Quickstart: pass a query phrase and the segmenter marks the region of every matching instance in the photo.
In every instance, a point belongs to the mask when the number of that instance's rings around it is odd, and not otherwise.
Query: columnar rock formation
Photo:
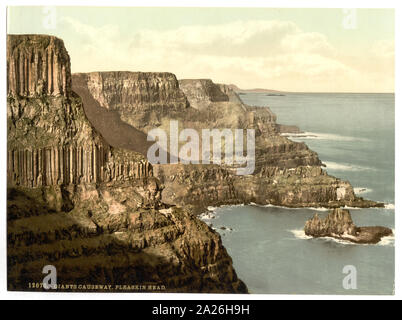
[[[71,89],[70,60],[61,40],[50,36],[8,35],[8,97],[7,101],[8,157],[7,257],[9,290],[42,290],[43,266],[51,264],[57,268],[58,290],[85,291],[142,291],[247,293],[247,288],[237,277],[230,257],[223,246],[219,235],[186,210],[161,202],[162,183],[153,176],[153,168],[141,154],[109,145],[88,120],[84,111],[81,98]],[[169,83],[153,80],[139,73],[132,83],[140,89],[134,99],[148,104],[161,103],[168,108],[171,98],[179,103],[181,109],[188,106],[183,93],[170,97],[170,86],[179,87],[170,74],[161,74]],[[104,81],[103,85],[124,93],[130,83],[117,80],[117,75],[115,80]],[[104,103],[118,102],[122,103],[131,102],[131,96],[126,92],[127,100],[120,95],[109,96],[100,91]]]
[[[7,42],[7,76],[8,94],[24,96],[38,96],[43,94],[56,96],[61,95],[65,96],[69,93],[71,86],[71,78],[69,57],[62,40],[51,36],[44,37],[36,35],[22,35],[17,37],[8,37]]]
[[[392,235],[393,233],[391,229],[384,227],[358,227],[353,223],[350,212],[344,209],[336,208],[328,214],[325,218],[320,218],[317,213],[311,219],[306,222],[304,230],[306,235],[316,237],[330,237],[334,238],[362,244],[374,244],[379,242],[384,237]]]
[[[112,150],[101,145],[92,144],[87,150],[82,146],[66,146],[35,149],[9,150],[7,158],[8,162],[8,178],[9,184],[21,186],[34,187],[65,184],[94,183],[119,180],[123,180],[133,178],[135,179],[152,176],[152,167],[149,162],[142,160],[138,161],[129,158],[123,162],[114,162]]]
[[[123,120],[137,128],[140,121],[142,126],[158,125],[159,121],[156,115],[160,113],[165,115],[174,112],[184,112],[188,105],[187,99],[181,90],[175,76],[170,73],[117,72],[94,72],[85,74],[75,74],[74,90],[78,91],[84,82],[93,99],[97,101],[102,108],[111,111],[118,111]]]
[[[62,40],[50,36],[22,35],[20,36],[9,36],[7,41],[8,87],[8,184],[33,187],[62,184],[95,183],[152,176],[152,166],[140,156],[132,154],[125,158],[120,156],[124,151],[110,148],[109,144],[95,131],[87,120],[83,110],[81,101],[71,89],[70,60]]]
[[[121,86],[103,85],[110,82],[125,83],[131,88],[139,88],[142,81],[137,73],[124,72],[80,74],[73,75],[73,87],[79,89],[84,87],[88,96],[84,104],[85,110],[94,103],[86,105],[86,101],[97,100],[99,113],[106,108],[113,110],[119,115],[121,121],[144,134],[141,145],[145,145],[145,138],[150,129],[161,128],[169,135],[169,120],[177,120],[180,128],[193,128],[201,135],[201,129],[254,129],[256,138],[255,162],[255,172],[250,176],[236,176],[232,167],[224,165],[179,164],[154,165],[154,173],[164,184],[163,198],[166,202],[183,205],[190,205],[201,211],[210,205],[256,202],[263,205],[267,204],[282,205],[292,207],[337,207],[345,205],[366,207],[382,205],[356,197],[350,183],[328,175],[316,153],[310,150],[305,143],[293,142],[280,134],[288,128],[276,124],[276,115],[267,107],[256,107],[245,105],[229,85],[215,84],[210,80],[175,80],[174,76],[167,77],[163,74],[140,74],[149,77],[151,82],[167,83],[158,87],[169,88],[170,92],[163,95],[167,99],[157,102],[148,102],[142,98],[151,96],[160,97],[160,93],[156,86],[141,86],[141,95],[136,91],[124,90]],[[120,141],[107,140],[113,145],[120,146]],[[136,134],[128,133],[128,137],[138,140]],[[103,130],[106,132],[115,130],[112,126]],[[129,148],[138,151],[138,145]],[[298,129],[292,126],[293,131]],[[189,103],[184,102],[185,97]],[[142,153],[146,155],[146,149]]]
[[[86,74],[80,74],[86,78],[90,90],[103,107],[108,109],[113,108],[117,105],[121,105],[127,107],[134,107],[149,104],[156,104],[174,108],[179,107],[186,108],[186,98],[184,94],[178,90],[178,85],[175,75],[168,73],[121,72],[94,72]]]

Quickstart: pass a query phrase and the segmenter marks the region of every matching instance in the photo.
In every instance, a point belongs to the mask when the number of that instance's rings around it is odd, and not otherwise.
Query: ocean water
[[[394,237],[385,238],[377,245],[358,245],[331,239],[314,239],[305,236],[303,230],[304,224],[316,211],[323,215],[329,212],[324,209],[291,209],[271,206],[265,207],[248,205],[246,206],[228,206],[215,209],[204,220],[212,225],[222,236],[223,242],[233,260],[234,266],[239,276],[247,285],[251,293],[303,294],[392,294],[394,290]],[[386,209],[351,209],[352,218],[357,226],[369,226],[380,225],[394,228],[394,94],[305,94],[291,93],[284,96],[268,96],[263,93],[248,93],[240,96],[245,103],[262,107],[269,106],[276,115],[278,123],[298,126],[306,135],[292,135],[291,140],[303,141],[313,150],[317,152],[320,158],[327,166],[328,173],[351,182],[358,194],[366,198],[387,203]],[[357,289],[344,289],[343,280],[348,275],[343,273],[344,267],[352,265],[356,268]]]

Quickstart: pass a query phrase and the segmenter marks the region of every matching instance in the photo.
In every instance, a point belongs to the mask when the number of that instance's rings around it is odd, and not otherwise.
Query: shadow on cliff
[[[7,256],[8,290],[15,291],[48,291],[40,288],[34,289],[28,285],[34,283],[41,284],[45,276],[42,272],[42,268],[46,265],[52,265],[56,267],[58,284],[71,285],[112,285],[112,288],[119,285],[142,286],[156,286],[160,289],[167,279],[163,279],[159,276],[170,267],[160,256],[133,249],[128,242],[123,241],[94,223],[91,219],[91,211],[83,212],[78,217],[73,215],[71,206],[68,211],[57,211],[52,207],[45,204],[40,200],[22,190],[11,188],[8,191],[7,224]],[[161,290],[146,289],[142,288],[137,290],[132,287],[129,291],[143,291],[152,292]],[[59,291],[92,291],[90,290],[60,289]],[[167,272],[166,277],[173,276],[173,272]],[[109,290],[92,290],[96,291],[111,291]]]
[[[75,74],[72,88],[75,93],[81,97],[85,113],[90,122],[111,146],[131,150],[143,154],[146,158],[148,149],[155,142],[147,141],[147,135],[128,124],[122,121],[118,112],[106,109],[101,106],[97,100],[95,100],[89,91],[87,86],[87,82],[83,75]]]
[[[100,227],[92,218],[92,210],[77,210],[69,205],[63,205],[59,211],[38,196],[42,193],[40,189],[33,193],[27,189],[8,188],[7,222],[7,257],[8,291],[48,291],[40,287],[36,288],[31,284],[41,285],[45,275],[41,273],[45,265],[55,265],[57,272],[57,284],[66,286],[56,291],[77,292],[167,292],[222,293],[247,293],[247,287],[240,281],[236,289],[224,281],[217,282],[207,277],[202,280],[203,272],[191,260],[185,263],[186,272],[181,272],[184,265],[175,265],[164,256],[152,253],[153,248],[137,249],[132,244],[130,231],[127,226],[117,232]],[[112,289],[84,289],[65,287],[73,285],[110,285]],[[126,234],[122,241],[121,234]]]

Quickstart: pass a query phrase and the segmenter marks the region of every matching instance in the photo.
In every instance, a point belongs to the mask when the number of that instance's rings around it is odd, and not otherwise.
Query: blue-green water
[[[291,209],[274,207],[242,206],[220,207],[215,210],[216,219],[207,220],[222,234],[223,243],[232,257],[237,274],[247,285],[251,293],[324,294],[392,294],[394,289],[394,237],[385,238],[378,245],[358,245],[327,239],[312,239],[304,236],[303,230],[304,224],[317,210],[309,209]],[[307,133],[307,137],[293,136],[293,140],[306,142],[311,149],[317,152],[321,160],[326,163],[328,173],[349,181],[366,198],[388,203],[387,209],[351,209],[352,217],[356,224],[361,226],[380,225],[394,228],[394,94],[286,94],[286,96],[267,96],[262,93],[250,93],[241,96],[245,103],[263,107],[268,105],[277,116],[277,123],[295,125]],[[344,289],[343,280],[346,275],[342,272],[345,265],[354,265],[357,271],[357,289]],[[220,230],[220,226],[232,227],[233,231]],[[328,211],[321,210],[322,215]]]

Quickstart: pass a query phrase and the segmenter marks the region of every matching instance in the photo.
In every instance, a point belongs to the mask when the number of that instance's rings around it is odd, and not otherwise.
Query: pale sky
[[[209,78],[218,83],[235,84],[243,89],[258,88],[304,92],[394,92],[394,9],[357,9],[355,14],[338,9],[203,8],[68,7],[8,7],[8,33],[19,34],[50,34],[62,38],[71,58],[72,72],[109,71],[127,70],[132,71],[172,72],[179,78]]]

